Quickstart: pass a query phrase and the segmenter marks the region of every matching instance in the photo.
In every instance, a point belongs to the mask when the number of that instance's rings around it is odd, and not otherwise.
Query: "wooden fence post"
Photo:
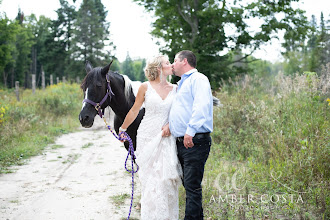
[[[17,101],[20,101],[19,96],[19,81],[16,81],[15,84],[15,89]]]
[[[32,74],[32,90],[33,94],[35,94],[36,86],[36,74]]]
[[[44,91],[45,87],[45,73],[42,66],[41,65],[42,79],[42,88]]]
[[[62,82],[65,83],[66,83],[66,77],[64,75],[62,78]]]
[[[59,78],[60,77],[56,77],[56,81],[58,85],[60,83]]]
[[[53,75],[51,73],[50,78],[50,85],[53,85]]]

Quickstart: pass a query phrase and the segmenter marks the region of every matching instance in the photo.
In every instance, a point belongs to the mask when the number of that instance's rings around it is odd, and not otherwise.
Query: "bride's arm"
[[[144,101],[145,94],[148,85],[146,83],[142,83],[140,87],[139,88],[134,104],[126,116],[124,121],[120,128],[122,129],[120,130],[126,130],[130,125],[136,118]]]

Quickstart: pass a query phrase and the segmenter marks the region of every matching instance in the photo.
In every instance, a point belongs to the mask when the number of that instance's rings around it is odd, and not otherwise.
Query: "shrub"
[[[214,111],[214,131],[212,135],[213,141],[212,149],[206,167],[204,186],[204,203],[207,207],[208,216],[226,216],[230,219],[245,218],[270,218],[278,219],[282,216],[306,218],[307,213],[310,218],[329,218],[329,190],[330,164],[328,160],[330,153],[329,137],[330,117],[330,107],[327,101],[329,97],[327,82],[323,81],[329,76],[318,76],[312,73],[306,73],[301,75],[291,76],[285,76],[281,74],[267,78],[260,78],[248,76],[230,81],[224,84],[217,96],[225,106]],[[213,196],[218,199],[220,193],[237,196],[237,202],[242,194],[244,203],[232,208],[230,201],[215,205]],[[248,195],[260,196],[264,194],[270,195],[269,202],[256,204],[248,201]],[[234,187],[231,177],[240,177],[241,190]],[[286,198],[278,204],[273,201],[277,196]],[[231,186],[219,192],[219,186],[227,186]],[[295,195],[294,200],[285,197],[290,194]]]

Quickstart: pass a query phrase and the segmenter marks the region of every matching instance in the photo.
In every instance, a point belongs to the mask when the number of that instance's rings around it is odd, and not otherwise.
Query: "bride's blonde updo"
[[[168,57],[164,55],[159,56],[155,57],[148,61],[144,70],[145,71],[145,75],[149,81],[153,81],[159,77],[159,74],[158,69],[160,69],[160,74],[162,74],[162,63],[163,59],[168,59]]]

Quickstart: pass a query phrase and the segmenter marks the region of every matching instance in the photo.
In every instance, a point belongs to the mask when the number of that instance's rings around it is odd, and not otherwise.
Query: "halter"
[[[101,118],[103,117],[104,111],[103,113],[101,107],[107,99],[109,96],[110,102],[112,98],[112,96],[116,95],[112,92],[112,91],[110,83],[110,80],[108,74],[106,75],[107,85],[107,92],[104,97],[101,101],[100,103],[97,103],[93,101],[88,99],[84,99],[83,102],[83,103],[86,102],[94,106],[94,107],[98,113]]]

